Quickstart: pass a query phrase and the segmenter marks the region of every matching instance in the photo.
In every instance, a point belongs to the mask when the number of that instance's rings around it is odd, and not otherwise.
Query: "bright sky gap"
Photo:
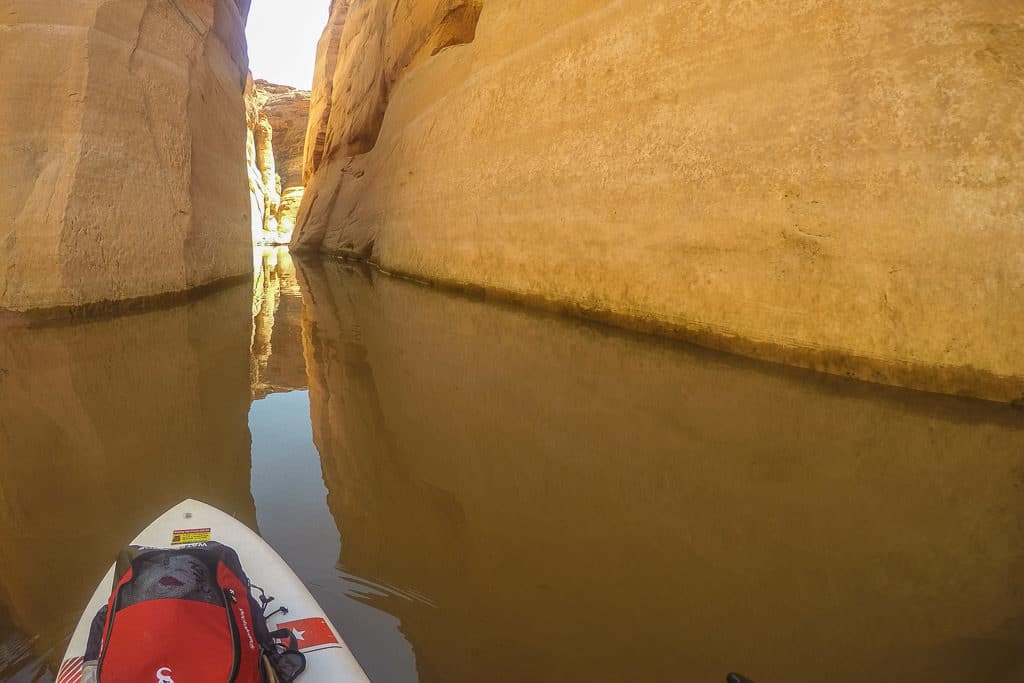
[[[253,0],[246,31],[249,51],[250,68],[255,78],[304,89],[311,89],[315,59],[316,44],[327,22],[330,0]]]

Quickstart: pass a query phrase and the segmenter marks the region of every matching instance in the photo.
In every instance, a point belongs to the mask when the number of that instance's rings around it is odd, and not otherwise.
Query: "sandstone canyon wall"
[[[314,88],[312,92],[304,151],[303,184],[307,184],[322,160],[326,142],[327,130],[334,99],[333,84],[336,75],[344,77],[344,70],[338,68],[338,61],[341,56],[341,39],[346,24],[350,0],[331,0],[328,22],[318,42],[314,72]]]
[[[175,293],[248,273],[248,202],[245,194],[243,92],[248,65],[243,29],[250,0],[80,0],[72,3],[53,0],[0,0],[0,76],[4,84],[0,107],[0,203],[7,217],[0,229],[0,308],[15,311],[87,306]]]
[[[246,155],[251,208],[251,227],[253,242],[256,244],[276,242],[278,237],[278,224],[277,217],[280,210],[280,196],[281,192],[280,179],[276,171],[276,161],[273,150],[273,130],[267,118],[261,111],[261,101],[250,73],[245,90],[246,120],[247,128]]]
[[[245,91],[247,131],[247,145],[246,150],[252,211],[252,232],[254,242],[260,244],[285,244],[290,241],[303,195],[302,172],[305,138],[310,102],[310,92],[253,79],[250,74]]]
[[[463,0],[370,0],[352,5],[336,0],[319,51],[304,163],[307,189],[293,246],[368,259],[389,271],[537,303],[645,330],[664,332],[727,350],[886,383],[1009,401],[1024,398],[1024,198],[1024,24],[1018,4],[989,0],[952,0],[939,5],[923,0],[785,0],[781,2],[537,0]]]
[[[284,189],[303,186],[302,176],[304,148],[310,105],[310,91],[302,90],[257,79],[254,84],[260,100],[260,107],[274,132],[274,142],[273,147],[277,171]]]

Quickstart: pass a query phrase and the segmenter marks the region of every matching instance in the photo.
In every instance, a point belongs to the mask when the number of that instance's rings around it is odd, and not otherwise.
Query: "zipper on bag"
[[[232,639],[233,657],[232,669],[228,679],[228,683],[235,683],[240,666],[241,654],[241,649],[240,636],[233,612],[234,606],[238,601],[233,590],[229,589],[224,589],[225,605],[229,627]]]

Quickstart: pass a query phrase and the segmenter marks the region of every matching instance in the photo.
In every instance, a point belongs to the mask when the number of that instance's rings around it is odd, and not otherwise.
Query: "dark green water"
[[[255,290],[239,287],[178,308],[69,327],[1,332],[0,365],[0,681],[48,680],[81,608],[118,548],[161,512],[186,496],[207,500],[257,527],[310,585],[375,681],[705,681],[718,683],[733,669],[764,683],[896,681],[903,683],[1015,683],[1024,680],[1024,413],[995,405],[890,389],[752,362],[495,304],[458,297],[330,261],[292,262],[286,253],[263,253]]]

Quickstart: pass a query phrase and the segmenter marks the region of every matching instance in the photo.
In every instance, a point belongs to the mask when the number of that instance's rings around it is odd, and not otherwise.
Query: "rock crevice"
[[[308,180],[326,157],[362,154],[372,149],[377,140],[392,90],[410,68],[450,46],[472,42],[484,0],[394,0],[390,2],[373,1],[353,4],[347,0],[335,0],[328,23],[318,48],[311,124],[307,132],[305,174]]]

